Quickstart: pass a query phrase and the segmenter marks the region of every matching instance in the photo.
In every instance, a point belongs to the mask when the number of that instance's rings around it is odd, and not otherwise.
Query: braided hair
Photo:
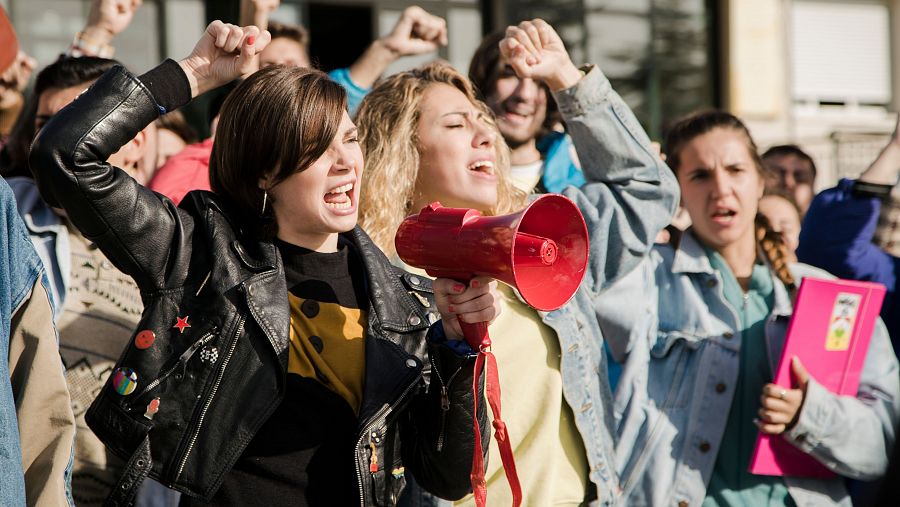
[[[683,149],[690,141],[715,129],[727,129],[737,132],[744,140],[755,167],[762,178],[769,176],[768,170],[760,159],[757,147],[744,123],[734,115],[723,111],[712,110],[692,114],[674,123],[667,133],[665,141],[664,152],[667,156],[667,162],[677,175],[681,161],[680,156]],[[755,221],[755,236],[759,250],[769,263],[775,276],[793,293],[796,283],[789,269],[789,264],[793,259],[781,233],[774,231],[765,217],[757,213]]]

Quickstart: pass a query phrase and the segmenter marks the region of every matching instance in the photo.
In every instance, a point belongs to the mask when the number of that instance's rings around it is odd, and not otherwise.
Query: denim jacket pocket
[[[684,342],[681,344],[692,350],[698,349],[705,338],[697,334],[680,331],[665,331],[659,330],[657,333],[657,339],[655,344],[653,344],[650,350],[651,357],[658,359],[665,358],[679,341]]]
[[[651,366],[649,370],[648,384],[649,396],[662,411],[684,407],[688,399],[689,387],[685,385],[688,371],[693,353],[701,345],[703,338],[699,336],[676,331],[668,332],[659,331],[657,341],[650,349],[650,356]]]

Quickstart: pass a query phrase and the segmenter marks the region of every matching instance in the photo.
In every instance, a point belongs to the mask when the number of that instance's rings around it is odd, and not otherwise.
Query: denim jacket
[[[14,177],[7,180],[15,196],[18,211],[24,222],[28,233],[40,259],[45,267],[49,285],[48,293],[51,297],[54,309],[54,320],[57,322],[63,310],[65,298],[69,281],[70,263],[71,256],[67,228],[60,218],[43,200],[33,179],[24,177]]]
[[[601,326],[616,359],[624,365],[615,396],[615,415],[617,427],[616,465],[627,506],[699,505],[704,498],[727,421],[739,367],[739,318],[724,296],[721,277],[714,271],[702,246],[691,232],[686,232],[677,248],[658,244],[640,267],[618,282],[596,301]],[[870,480],[885,472],[900,408],[900,370],[882,321],[873,332],[857,397],[833,395],[811,378],[796,425],[784,434],[784,438],[841,476]],[[789,491],[797,506],[851,505],[842,478],[829,479],[784,478]],[[775,305],[765,324],[770,371],[774,371],[782,349],[792,306],[788,290],[775,278]],[[834,278],[830,274],[802,263],[790,266],[794,277]]]
[[[642,258],[648,254],[658,231],[668,224],[679,199],[678,186],[673,174],[653,151],[648,138],[631,111],[597,67],[592,67],[577,85],[554,94],[577,151],[587,183],[580,188],[569,186],[562,193],[577,204],[584,217],[589,234],[590,250],[586,276],[572,299],[557,311],[539,313],[543,322],[554,330],[559,340],[561,353],[560,365],[564,397],[574,413],[576,426],[582,438],[590,470],[590,480],[596,487],[599,499],[591,505],[613,506],[619,504],[619,488],[614,459],[614,419],[611,411],[612,398],[601,330],[594,313],[594,298],[610,284],[638,266]],[[412,491],[404,500],[406,506],[438,505],[435,499],[422,497],[421,492]],[[523,491],[527,502],[528,484],[523,484]]]
[[[25,506],[25,487],[15,401],[13,397],[8,360],[9,354],[10,324],[12,317],[23,303],[42,274],[42,264],[32,246],[25,228],[16,210],[13,193],[4,181],[0,181],[0,263],[0,347],[0,413],[0,506]]]
[[[673,174],[651,148],[649,139],[631,111],[598,68],[594,66],[576,86],[553,94],[577,151],[587,183],[580,188],[569,186],[562,192],[577,204],[585,219],[590,238],[590,251],[587,273],[578,291],[570,302],[558,310],[541,314],[544,323],[553,328],[559,339],[561,354],[560,366],[564,396],[574,413],[576,425],[583,439],[590,469],[590,478],[597,488],[599,505],[618,505],[619,485],[614,462],[614,424],[611,392],[601,330],[594,313],[594,299],[613,282],[635,269],[651,249],[657,232],[668,224],[679,199],[678,186]]]

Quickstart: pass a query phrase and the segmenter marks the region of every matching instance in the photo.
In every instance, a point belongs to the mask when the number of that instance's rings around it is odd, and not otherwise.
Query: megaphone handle
[[[491,340],[488,331],[489,322],[470,323],[466,323],[460,320],[459,322],[466,341],[473,350],[479,352],[490,347],[491,345]]]

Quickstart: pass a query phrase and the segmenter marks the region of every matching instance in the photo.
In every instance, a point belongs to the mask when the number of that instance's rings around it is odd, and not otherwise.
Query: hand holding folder
[[[780,361],[775,376],[774,383],[786,390],[794,387],[791,364],[793,357],[798,357],[811,378],[836,395],[856,396],[867,350],[886,290],[882,284],[841,280],[826,280],[806,278],[801,282]],[[759,434],[749,468],[750,473],[762,475],[793,476],[826,478],[833,477],[833,473],[811,456],[801,451],[779,435]]]

